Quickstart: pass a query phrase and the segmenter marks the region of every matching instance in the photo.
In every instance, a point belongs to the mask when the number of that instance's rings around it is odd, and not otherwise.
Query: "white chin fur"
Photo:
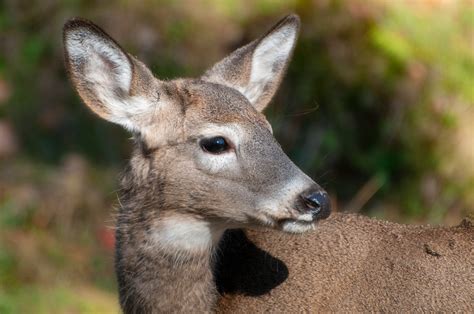
[[[303,233],[314,229],[315,228],[314,223],[305,222],[301,221],[289,220],[282,223],[281,226],[282,231],[290,233]]]

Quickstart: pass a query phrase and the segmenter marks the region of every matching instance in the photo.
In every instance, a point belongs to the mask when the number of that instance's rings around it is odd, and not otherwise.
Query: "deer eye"
[[[214,154],[220,154],[230,149],[230,146],[225,138],[220,136],[216,136],[218,137],[206,138],[201,140],[200,143],[201,148],[206,152]]]

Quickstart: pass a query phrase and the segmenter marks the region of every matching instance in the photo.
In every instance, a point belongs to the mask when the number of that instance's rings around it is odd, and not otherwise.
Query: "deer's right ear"
[[[202,76],[204,80],[229,86],[241,92],[257,110],[262,111],[266,107],[277,90],[286,70],[293,51],[295,46],[300,25],[300,21],[297,15],[292,14],[287,16],[281,20],[268,32],[258,39],[236,50],[227,57],[216,64]]]
[[[91,22],[80,19],[73,19],[66,23],[63,30],[63,36],[66,65],[73,84],[86,105],[102,118],[121,125],[130,130],[139,130],[142,119],[149,111],[150,103],[134,91],[134,85],[138,84],[147,86],[146,81],[153,81],[153,75],[145,66],[122,50],[116,42],[97,26]]]

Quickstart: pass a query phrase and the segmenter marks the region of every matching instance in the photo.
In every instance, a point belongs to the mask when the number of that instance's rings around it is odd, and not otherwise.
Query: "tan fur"
[[[267,254],[267,259],[275,258],[274,265],[262,263],[255,249],[247,255],[245,250],[241,250],[238,263],[251,265],[248,275],[242,276],[228,267],[225,271],[234,275],[224,280],[222,290],[231,285],[234,291],[225,293],[218,304],[218,313],[303,313],[326,312],[455,312],[472,313],[474,309],[474,226],[466,220],[456,228],[402,225],[373,219],[357,215],[336,213],[320,223],[315,230],[307,234],[294,236],[269,230],[247,231],[248,239]],[[264,283],[272,282],[272,277],[277,278],[281,272],[288,274],[285,280],[274,280],[275,286],[262,290],[262,295],[249,296],[249,287],[256,281]],[[239,246],[235,241],[228,246]]]

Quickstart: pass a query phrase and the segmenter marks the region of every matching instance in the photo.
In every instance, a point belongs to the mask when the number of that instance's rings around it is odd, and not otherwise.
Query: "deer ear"
[[[89,107],[102,118],[121,125],[130,130],[139,130],[140,117],[147,113],[151,104],[138,94],[134,91],[134,82],[150,81],[154,78],[150,71],[141,63],[123,51],[117,43],[96,25],[91,22],[80,19],[73,19],[66,23],[63,30],[63,37],[65,53],[65,63],[74,86],[85,103]]]
[[[300,22],[298,15],[289,15],[276,24],[272,29],[263,36],[247,45],[238,49],[221,61],[216,64],[204,74],[203,79],[210,82],[222,84],[236,89],[242,93],[254,106],[257,110],[262,111],[267,105],[275,93],[284,75],[294,48],[299,30]]]

